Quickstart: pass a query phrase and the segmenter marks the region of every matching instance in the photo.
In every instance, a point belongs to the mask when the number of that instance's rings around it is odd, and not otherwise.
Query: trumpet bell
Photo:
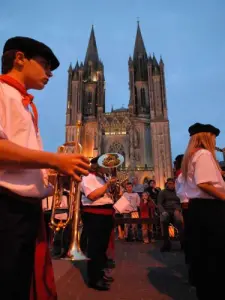
[[[66,258],[64,258],[64,260],[77,261],[85,261],[89,260],[89,258],[85,256],[81,250],[74,244],[72,248],[68,251]]]
[[[124,157],[121,154],[117,153],[108,153],[101,155],[98,159],[98,165],[104,168],[110,169],[117,168],[122,165],[124,161]]]

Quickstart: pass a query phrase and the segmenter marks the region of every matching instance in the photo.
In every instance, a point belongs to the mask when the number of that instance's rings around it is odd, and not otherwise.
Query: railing
[[[129,167],[121,168],[117,171],[119,172],[121,171],[123,172],[138,171],[154,171],[154,168],[152,167],[148,167],[149,166],[145,167],[137,167],[133,168]]]

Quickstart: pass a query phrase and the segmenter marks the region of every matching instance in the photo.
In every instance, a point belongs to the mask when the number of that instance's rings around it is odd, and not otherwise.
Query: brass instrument
[[[103,163],[104,158],[105,158],[112,153],[108,153],[101,155],[98,160],[98,164],[102,167],[109,170],[109,173],[106,179],[106,180],[110,180],[112,177],[117,178],[117,182],[109,188],[109,192],[112,196],[113,201],[116,202],[118,199],[120,195],[120,187],[127,179],[128,181],[128,174],[125,172],[121,172],[117,173],[117,168],[121,166],[122,165],[124,161],[124,157],[120,154],[118,153],[114,153],[112,154],[116,154],[119,157],[120,161],[120,163],[114,167],[106,167]]]
[[[72,223],[72,230],[71,239],[66,259],[74,261],[79,261],[88,259],[82,252],[80,248],[79,234],[80,214],[80,183],[76,183],[72,177],[69,177],[69,194],[68,215],[66,220],[62,220],[58,223],[55,222],[56,209],[60,207],[61,198],[63,194],[64,187],[66,176],[58,173],[56,173],[54,192],[52,203],[52,209],[50,223],[50,227],[56,232],[60,230],[65,228],[70,223]],[[82,147],[79,142],[80,136],[80,132],[81,122],[78,121],[76,125],[76,137],[75,142],[71,143],[67,143],[63,145],[58,148],[58,152],[62,153],[75,152],[77,149],[76,153],[79,154],[82,152]]]

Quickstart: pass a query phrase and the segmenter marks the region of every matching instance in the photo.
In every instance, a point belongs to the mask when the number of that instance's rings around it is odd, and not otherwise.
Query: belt
[[[185,202],[181,203],[182,210],[183,209],[188,209],[188,202]]]
[[[108,215],[113,215],[114,213],[114,209],[110,209],[98,208],[84,207],[82,210],[82,212],[93,213],[93,214]]]

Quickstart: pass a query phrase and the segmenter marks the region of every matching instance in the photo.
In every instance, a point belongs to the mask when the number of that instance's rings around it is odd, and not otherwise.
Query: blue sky
[[[106,108],[110,111],[112,103],[115,107],[127,106],[129,97],[128,84],[128,59],[133,53],[137,24],[137,18],[139,18],[146,49],[149,54],[154,52],[157,59],[162,55],[165,65],[168,108],[169,114],[173,157],[184,151],[188,139],[187,128],[195,122],[211,123],[220,128],[222,133],[218,139],[218,146],[225,147],[225,124],[224,120],[225,106],[225,0],[192,0],[186,1],[170,0],[116,0],[112,1],[104,0],[87,1],[67,0],[62,1],[40,0],[35,3],[27,0],[14,1],[9,0],[1,2],[0,19],[0,46],[1,50],[7,38],[18,35],[27,36],[43,41],[51,47],[59,58],[61,65],[44,91],[34,93],[40,116],[40,126],[46,151],[56,151],[57,146],[64,142],[65,128],[65,111],[67,95],[67,72],[70,62],[75,66],[76,60],[84,61],[92,23],[94,26],[99,55],[105,65],[106,91]]]

